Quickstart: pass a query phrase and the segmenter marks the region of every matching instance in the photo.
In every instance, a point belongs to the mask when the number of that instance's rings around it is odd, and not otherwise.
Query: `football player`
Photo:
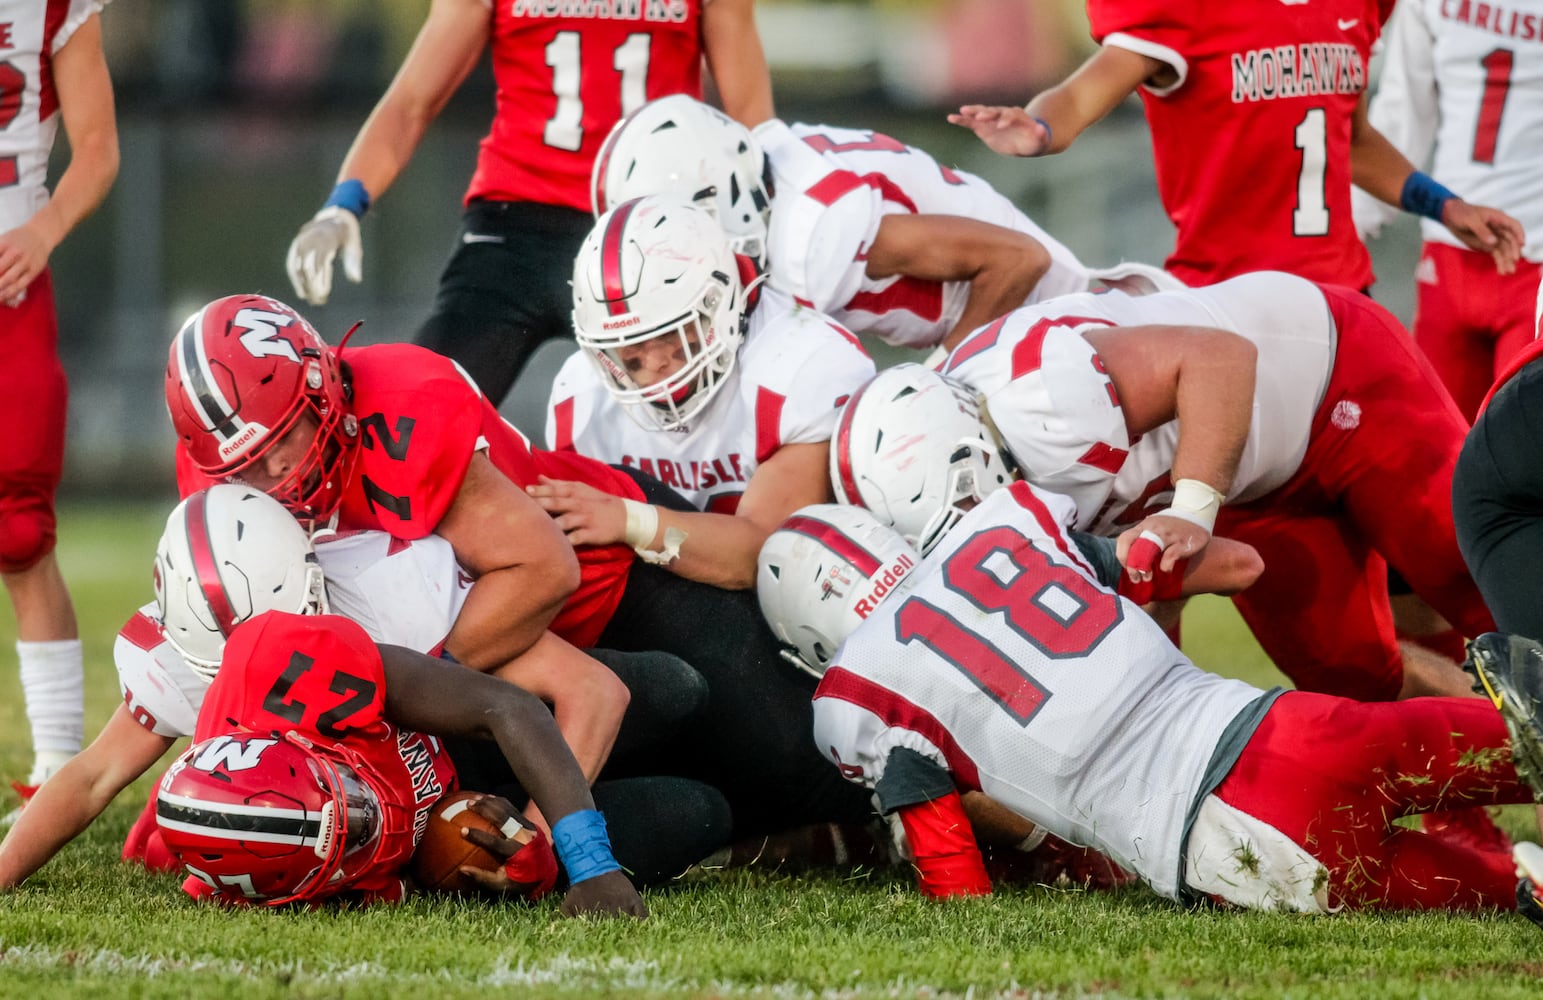
[[[771,286],[855,331],[873,333],[889,344],[911,348],[951,346],[971,330],[1016,306],[1088,288],[1089,271],[1064,247],[980,178],[943,165],[921,150],[874,131],[766,121],[751,133],[700,102],[678,95],[652,102],[616,126],[596,162],[595,209],[598,214],[640,195],[672,193],[698,200],[714,210],[727,231],[765,252]]]
[[[300,614],[270,609],[236,625],[222,651],[222,662],[199,712],[193,746],[168,768],[155,797],[158,823],[167,847],[188,869],[190,894],[235,903],[317,902],[341,896],[365,902],[401,900],[407,888],[404,874],[431,808],[455,783],[455,768],[440,738],[457,737],[494,740],[552,824],[552,842],[569,878],[563,913],[646,916],[644,904],[611,853],[608,836],[583,774],[539,699],[517,687],[401,647],[376,644],[359,625],[322,609]],[[184,614],[176,604],[167,607],[173,624]],[[528,865],[522,849],[505,860]]]
[[[1422,220],[1423,247],[1415,275],[1416,308],[1411,332],[1467,418],[1472,420],[1499,371],[1536,335],[1531,296],[1543,270],[1543,175],[1536,168],[1543,155],[1543,48],[1535,26],[1543,16],[1543,2],[1530,0],[1494,7],[1494,25],[1473,7],[1445,5],[1434,0],[1415,0],[1397,5],[1389,22],[1377,94],[1370,104],[1369,121],[1412,161],[1423,162],[1434,152],[1431,174],[1435,181],[1505,210],[1522,223],[1527,235],[1513,274],[1499,273],[1486,253],[1473,249],[1436,220]],[[1395,212],[1358,191],[1352,203],[1362,235],[1374,234]]]
[[[340,165],[335,189],[322,209],[300,229],[288,251],[287,268],[297,294],[308,303],[325,304],[330,292],[333,262],[340,252],[348,279],[361,281],[362,261],[359,220],[373,200],[383,197],[422,139],[429,125],[485,54],[490,54],[495,87],[492,128],[479,145],[476,171],[466,192],[461,236],[442,275],[431,314],[417,333],[416,342],[459,361],[494,402],[501,402],[528,359],[545,339],[570,336],[569,265],[590,225],[587,199],[590,168],[608,128],[649,99],[672,93],[701,94],[704,60],[725,109],[751,126],[773,114],[771,83],[755,22],[753,0],[700,0],[597,6],[542,3],[491,3],[486,0],[435,0],[403,64]]]
[[[15,614],[20,681],[31,730],[33,762],[25,783],[11,783],[24,802],[81,747],[83,733],[83,664],[75,612],[55,557],[56,531],[55,495],[63,470],[68,384],[58,354],[58,328],[49,258],[54,249],[105,197],[118,171],[119,154],[112,85],[104,55],[99,13],[107,0],[73,0],[43,4],[26,0],[0,0],[0,347],[6,359],[0,370],[0,422],[8,429],[0,446],[0,577]],[[61,120],[69,139],[70,157],[51,194],[46,184],[50,151]],[[18,811],[0,817],[0,829],[15,821]]]
[[[574,452],[534,450],[453,362],[415,345],[384,344],[341,351],[325,344],[308,323],[282,303],[258,296],[230,296],[211,303],[188,320],[171,343],[166,399],[178,436],[183,490],[232,476],[273,495],[299,517],[349,530],[376,529],[406,541],[437,533],[474,580],[444,646],[460,662],[483,670],[511,659],[549,629],[577,647],[672,653],[695,667],[707,681],[709,704],[696,725],[678,727],[670,754],[649,773],[699,778],[722,790],[733,808],[737,836],[767,833],[811,822],[863,822],[871,811],[863,798],[830,774],[807,739],[812,683],[785,667],[750,595],[702,584],[639,561],[626,543],[572,546],[561,529],[524,489],[546,479],[581,482],[633,502],[646,500],[638,470],[619,470]]]
[[[1543,848],[1519,844],[1514,859],[1453,844],[1395,824],[1397,818],[1456,803],[1521,803],[1543,794],[1543,647],[1491,633],[1474,643],[1473,667],[1496,694],[1501,713],[1479,698],[1434,698],[1371,704],[1307,692],[1260,689],[1198,669],[1172,645],[1153,621],[1099,580],[1065,529],[1078,516],[1075,502],[1019,482],[994,492],[961,517],[920,564],[905,565],[904,541],[882,546],[855,507],[807,508],[767,542],[758,585],[770,610],[797,609],[784,634],[827,667],[815,696],[816,742],[845,777],[875,791],[883,811],[898,814],[915,857],[919,888],[934,898],[988,893],[992,889],[961,805],[960,791],[981,791],[1057,836],[1103,851],[1171,900],[1212,899],[1251,908],[1325,914],[1341,907],[1478,909],[1515,906],[1543,925]]]
[[[1285,12],[1244,4],[1195,6],[1179,12],[1163,0],[1088,0],[1088,16],[1100,49],[1065,81],[1035,96],[1026,107],[964,106],[948,120],[973,130],[991,149],[1007,155],[1034,156],[1060,152],[1132,93],[1139,92],[1151,131],[1159,194],[1178,237],[1167,271],[1195,287],[1262,268],[1286,271],[1317,281],[1368,290],[1373,280],[1370,256],[1357,235],[1351,205],[1352,182],[1382,201],[1441,223],[1464,245],[1491,255],[1502,274],[1513,270],[1524,239],[1520,223],[1497,210],[1467,203],[1417,169],[1367,119],[1366,93],[1371,49],[1393,7],[1392,0],[1320,0]]]
[[[124,698],[94,742],[59,772],[59,779],[34,799],[0,849],[0,889],[18,885],[88,826],[123,788],[154,766],[180,738],[191,734],[233,626],[266,610],[326,609],[354,620],[377,642],[438,654],[465,597],[468,582],[443,540],[433,536],[404,544],[378,531],[323,538],[314,549],[295,519],[270,499],[249,487],[224,483],[193,494],[173,511],[156,553],[157,601],[135,614],[119,633],[113,653]],[[666,656],[594,651],[604,666],[548,633],[528,652],[494,673],[549,703],[559,729],[592,783],[613,754],[625,758],[640,752],[705,704],[703,680],[685,664]],[[697,782],[652,776],[597,784],[595,793],[603,803],[658,803],[659,815],[633,804],[618,823],[618,843],[634,875],[644,883],[673,876],[728,840],[728,806],[714,790]],[[495,790],[512,781],[500,756],[491,760],[478,745],[451,743],[450,750],[468,782]],[[170,859],[156,834],[153,800],[127,837],[122,857],[157,869],[170,868]],[[652,834],[670,816],[683,817],[693,836],[679,834],[664,842]],[[543,829],[547,821],[532,807],[530,818]]]
[[[1276,272],[1260,272],[1204,288],[1136,296],[1115,292],[1071,296],[1015,311],[976,332],[951,354],[942,371],[977,393],[1008,457],[1030,483],[1073,498],[1078,529],[1119,539],[1119,558],[1137,576],[1203,550],[1214,531],[1253,546],[1264,561],[1263,575],[1233,600],[1268,655],[1300,688],[1366,699],[1469,691],[1454,663],[1428,674],[1406,673],[1389,617],[1385,559],[1468,636],[1491,630],[1494,625],[1457,551],[1450,506],[1452,471],[1464,430],[1462,418],[1395,318],[1362,294]],[[839,436],[838,468],[875,463],[885,444]],[[883,407],[886,401],[864,395],[856,405]]]
[[[841,403],[875,374],[873,364],[854,336],[820,313],[796,306],[788,296],[763,284],[749,259],[736,255],[712,214],[674,196],[648,196],[623,203],[601,217],[574,263],[574,326],[581,349],[565,363],[552,387],[547,424],[547,446],[642,470],[670,487],[690,505],[629,501],[579,484],[544,482],[528,489],[577,545],[625,541],[682,576],[723,587],[746,589],[754,586],[756,556],[767,535],[797,507],[831,500],[828,466],[829,442]]]

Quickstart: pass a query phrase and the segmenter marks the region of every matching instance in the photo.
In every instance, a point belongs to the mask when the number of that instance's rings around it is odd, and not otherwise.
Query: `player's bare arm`
[[[1033,156],[1062,152],[1087,128],[1101,119],[1142,84],[1165,85],[1175,78],[1173,69],[1159,60],[1115,46],[1107,46],[1099,50],[1063,82],[1037,95],[1026,107],[965,105],[947,119],[952,123],[972,130],[992,150],[1002,155]]]
[[[526,690],[550,706],[558,728],[589,783],[596,779],[609,755],[630,699],[628,687],[606,666],[548,631],[526,653],[490,672],[495,676]]]
[[[0,891],[13,888],[34,873],[84,830],[98,817],[115,796],[162,758],[175,741],[151,732],[135,720],[124,704],[119,704],[96,739],[39,788],[0,846]]]
[[[502,474],[482,451],[474,455],[458,495],[434,531],[449,542],[460,564],[476,578],[446,642],[446,649],[462,663],[483,671],[511,660],[535,645],[564,603],[579,585],[580,573],[576,555],[560,529],[534,501]]]
[[[369,203],[387,190],[410,159],[428,127],[473,68],[491,36],[492,9],[480,0],[434,0],[428,15],[399,71],[356,137],[339,170],[334,197],[299,230],[288,251],[285,265],[298,296],[318,306],[330,298],[333,262],[341,252],[344,274],[355,284],[362,280],[362,247],[358,219]],[[341,201],[335,200],[347,181],[356,186],[356,192]]]
[[[958,216],[893,214],[883,217],[869,252],[865,271],[869,278],[880,280],[899,274],[932,281],[969,281],[970,289],[962,316],[941,343],[950,350],[973,330],[1022,305],[1052,264],[1048,250],[1031,236],[1012,229]]]
[[[1401,209],[1405,208],[1403,197],[1405,186],[1417,169],[1369,120],[1367,96],[1363,94],[1352,118],[1351,158],[1353,183],[1378,199]],[[1491,254],[1499,274],[1513,274],[1525,243],[1525,232],[1520,222],[1500,210],[1466,202],[1459,196],[1447,200],[1441,211],[1440,221],[1470,249]]]
[[[755,22],[753,0],[710,0],[702,5],[701,26],[704,55],[725,112],[748,127],[753,127],[775,116],[771,82],[765,55]]]
[[[1130,546],[1146,531],[1163,552],[1161,568],[1170,572],[1177,560],[1197,554],[1211,538],[1205,516],[1183,517],[1178,508],[1207,508],[1210,521],[1233,481],[1251,426],[1257,358],[1256,346],[1237,334],[1215,328],[1180,326],[1143,326],[1085,331],[1084,336],[1097,351],[1116,392],[1131,439],[1172,420],[1182,422],[1170,478],[1181,491],[1186,481],[1196,490],[1207,491],[1207,499],[1177,495],[1170,511],[1150,516],[1121,536],[1119,555],[1127,565]],[[1138,562],[1131,570],[1139,577],[1144,571]]]
[[[658,523],[649,540],[630,539],[627,509],[622,499],[579,482],[546,479],[526,490],[553,517],[574,545],[626,542],[662,554],[672,540],[679,547],[666,566],[680,576],[727,589],[749,589],[755,585],[757,555],[767,536],[793,511],[810,503],[829,502],[828,442],[783,446],[755,470],[735,514],[684,512],[653,506]]]
[[[113,91],[103,51],[100,18],[93,14],[51,58],[51,70],[59,101],[63,125],[70,142],[71,157],[47,204],[22,226],[0,235],[0,303],[13,306],[46,266],[51,253],[72,229],[103,201],[115,178],[120,164]]]
[[[445,736],[496,740],[520,783],[552,823],[559,854],[563,855],[562,822],[575,814],[587,815],[595,812],[587,781],[544,705],[532,694],[495,678],[464,671],[403,647],[381,646],[386,682],[385,716],[402,727]],[[618,869],[581,879],[571,857],[563,857],[573,884],[563,904],[564,914],[628,915],[644,917],[647,911],[630,882]]]

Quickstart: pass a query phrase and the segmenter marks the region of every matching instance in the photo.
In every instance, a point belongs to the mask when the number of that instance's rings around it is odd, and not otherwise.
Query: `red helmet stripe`
[[[784,522],[782,529],[810,537],[849,563],[866,576],[871,577],[881,569],[882,563],[880,559],[835,527],[824,521],[803,515],[795,515]]]
[[[870,381],[859,388],[847,402],[841,415],[835,438],[835,443],[839,484],[844,495],[845,502],[864,506],[852,468],[851,451],[851,435],[855,414],[860,401],[872,382]]]
[[[220,577],[218,565],[214,555],[207,515],[207,489],[191,495],[187,501],[186,521],[189,549],[193,562],[193,573],[221,633],[228,637],[235,624],[235,617]]]
[[[601,251],[601,272],[603,296],[609,315],[623,315],[629,312],[622,270],[622,254],[625,230],[637,202],[625,202],[613,212],[603,236]]]

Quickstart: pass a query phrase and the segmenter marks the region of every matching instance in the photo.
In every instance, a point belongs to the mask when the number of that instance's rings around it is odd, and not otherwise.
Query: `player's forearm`
[[[1054,153],[1066,150],[1084,130],[1104,117],[1130,95],[1141,82],[1164,68],[1157,60],[1117,47],[1103,47],[1064,81],[1038,95],[1026,106],[1028,114],[1043,121],[1051,130],[1051,141],[1045,152]]]
[[[1213,537],[1204,549],[1188,561],[1182,583],[1181,594],[1185,596],[1208,593],[1223,595],[1232,595],[1245,590],[1255,582],[1264,569],[1263,560],[1251,545],[1231,539]]]
[[[1022,306],[1051,266],[1050,255],[1038,241],[1028,239],[1032,247],[1025,246],[1022,251],[1001,257],[985,268],[971,281],[965,308],[956,324],[941,343],[946,349],[952,350],[975,330]]]
[[[410,160],[433,118],[433,114],[414,113],[409,109],[383,100],[370,115],[345,157],[337,175],[337,183],[352,179],[362,182],[372,201],[379,199],[392,184]]]
[[[119,151],[115,129],[104,129],[82,138],[73,146],[70,163],[60,178],[49,201],[34,217],[29,224],[34,227],[52,252],[75,227],[101,204],[112,186],[119,169]]]
[[[595,808],[588,781],[547,708],[531,694],[512,687],[488,707],[486,714],[490,737],[497,742],[521,786],[526,790],[546,821],[551,824],[578,810]]]
[[[543,635],[577,585],[577,566],[575,562],[572,577],[562,571],[565,567],[559,564],[550,567],[532,564],[504,568],[484,574],[473,583],[444,647],[461,663],[479,670],[489,670],[527,652]]]
[[[1181,429],[1172,468],[1172,481],[1188,479],[1201,481],[1223,495],[1230,489],[1250,432],[1255,386],[1257,348],[1244,338],[1222,331],[1196,330],[1180,364],[1176,395],[1176,411]]]
[[[0,890],[14,888],[44,865],[94,821],[127,782],[117,784],[96,780],[97,776],[67,766],[40,787],[0,845]]]
[[[678,576],[730,590],[749,589],[755,585],[757,556],[769,532],[744,517],[725,514],[677,511],[656,507],[659,514],[659,529],[650,548],[661,551],[667,543],[671,529],[684,533],[685,537],[680,543],[678,556],[667,567]]]
[[[1385,203],[1400,208],[1404,184],[1416,168],[1383,134],[1370,124],[1363,106],[1352,128],[1351,154],[1352,180],[1355,185]]]
[[[713,0],[703,6],[702,27],[704,49],[709,69],[726,113],[747,127],[753,127],[773,117],[775,113],[770,75],[763,47],[756,28],[752,0]]]

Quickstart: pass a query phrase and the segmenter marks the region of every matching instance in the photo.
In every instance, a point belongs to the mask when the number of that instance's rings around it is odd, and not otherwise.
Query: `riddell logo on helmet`
[[[615,320],[607,320],[602,322],[602,328],[606,330],[615,330],[630,327],[638,324],[642,322],[641,316],[635,315],[629,316]]]
[[[915,560],[908,554],[902,554],[889,566],[873,579],[874,587],[854,605],[854,610],[860,618],[865,619],[881,604],[883,600],[909,573],[915,567]]]
[[[260,425],[248,424],[234,437],[222,443],[219,450],[222,459],[229,459],[238,455],[261,435],[263,429]]]

